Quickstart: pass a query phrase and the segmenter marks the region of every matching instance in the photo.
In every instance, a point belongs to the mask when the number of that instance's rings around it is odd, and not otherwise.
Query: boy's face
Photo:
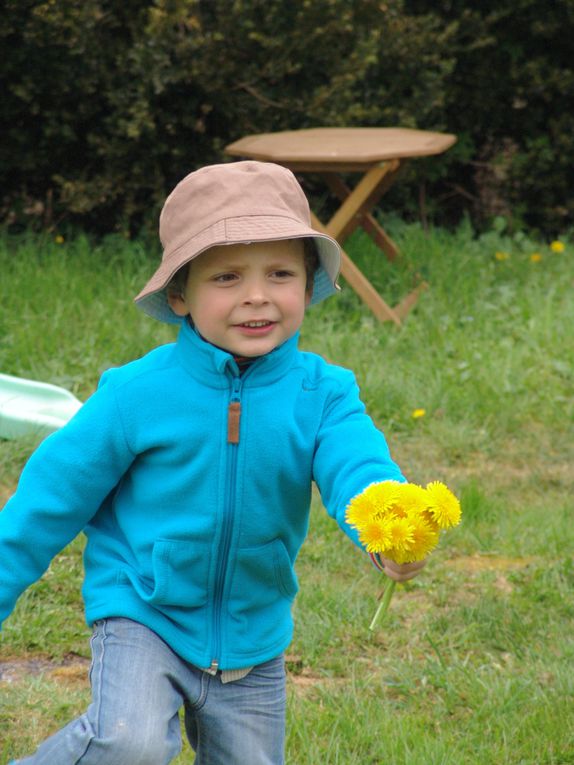
[[[169,294],[169,302],[172,309],[179,316],[190,315],[198,331],[205,339],[237,356],[252,357],[266,354],[296,333],[303,320],[305,309],[311,298],[312,285],[308,289],[302,241],[298,239],[218,246],[210,249],[191,261],[186,286],[182,295]]]

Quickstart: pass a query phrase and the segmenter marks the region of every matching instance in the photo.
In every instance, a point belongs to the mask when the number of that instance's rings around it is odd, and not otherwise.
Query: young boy
[[[405,480],[391,458],[384,438],[366,414],[353,375],[297,348],[297,335],[307,306],[335,293],[341,253],[336,241],[311,229],[307,199],[290,171],[271,163],[239,162],[202,168],[183,179],[167,199],[159,223],[164,252],[161,265],[135,301],[141,309],[160,320],[181,323],[177,342],[157,348],[141,359],[105,373],[96,392],[68,424],[41,444],[23,471],[18,490],[0,514],[0,621],[9,615],[19,594],[42,575],[54,555],[83,530],[86,536],[84,597],[88,624],[93,625],[91,680],[93,700],[86,713],[44,742],[22,765],[167,765],[181,749],[179,710],[184,707],[186,731],[200,765],[278,765],[284,761],[285,675],[282,655],[292,638],[291,604],[299,588],[293,566],[307,531],[312,481],[316,482],[327,511],[357,544],[357,536],[343,521],[348,501],[372,482],[388,479]],[[402,581],[416,575],[423,564],[398,565],[383,560],[387,575]]]

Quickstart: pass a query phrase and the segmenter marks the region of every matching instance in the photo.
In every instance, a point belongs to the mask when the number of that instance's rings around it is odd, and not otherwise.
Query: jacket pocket
[[[233,616],[241,618],[249,618],[286,601],[291,602],[297,593],[298,589],[297,579],[283,541],[276,539],[259,547],[239,549],[233,575],[233,584],[230,602],[230,610]]]
[[[154,543],[152,554],[152,567],[153,579],[142,578],[133,572],[123,571],[119,579],[120,584],[127,579],[143,601],[155,606],[177,606],[191,608],[204,606],[207,601],[207,589],[210,561],[210,544],[191,541],[160,539]]]
[[[152,561],[154,577],[154,588],[151,594],[149,602],[153,604],[192,607],[204,606],[207,601],[207,588],[210,560],[210,545],[189,541],[161,539],[155,542],[152,555]]]

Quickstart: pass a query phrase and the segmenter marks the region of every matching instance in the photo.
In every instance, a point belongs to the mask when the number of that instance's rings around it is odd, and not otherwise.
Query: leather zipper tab
[[[228,444],[239,444],[240,430],[241,403],[238,401],[230,401],[228,408],[227,439]]]

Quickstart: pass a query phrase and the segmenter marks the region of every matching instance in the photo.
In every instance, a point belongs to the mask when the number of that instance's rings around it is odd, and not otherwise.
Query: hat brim
[[[312,238],[316,245],[319,258],[319,267],[314,276],[311,306],[340,291],[337,280],[340,271],[341,251],[336,240],[309,227],[304,226],[299,220],[275,216],[248,216],[216,222],[202,231],[164,259],[151,278],[135,299],[136,306],[150,316],[163,322],[176,324],[181,322],[182,318],[174,313],[169,305],[166,288],[178,270],[210,248],[217,246],[255,242],[302,238]]]

